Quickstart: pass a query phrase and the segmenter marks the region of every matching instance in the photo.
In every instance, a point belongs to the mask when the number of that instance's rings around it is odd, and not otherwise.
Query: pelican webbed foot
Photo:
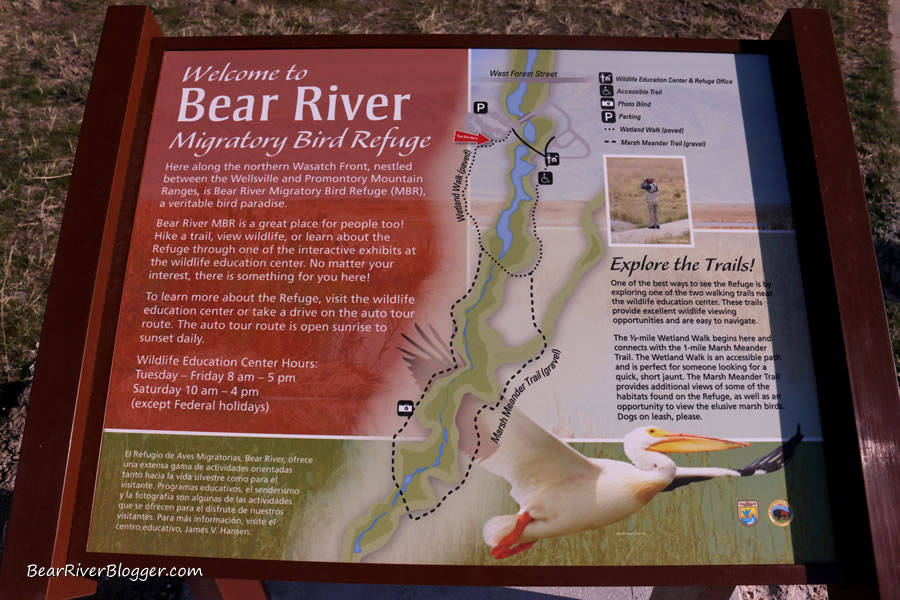
[[[518,554],[527,550],[533,546],[537,540],[530,542],[516,545],[527,525],[535,519],[525,510],[519,517],[513,530],[499,541],[498,544],[491,549],[491,553],[494,558],[499,560],[505,558]]]

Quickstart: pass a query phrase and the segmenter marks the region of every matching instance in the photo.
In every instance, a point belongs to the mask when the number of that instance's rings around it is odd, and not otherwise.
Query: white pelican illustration
[[[624,451],[633,464],[617,460],[587,458],[529,418],[518,408],[504,423],[499,446],[488,440],[481,446],[496,446],[495,451],[479,461],[482,466],[512,484],[511,495],[520,507],[518,514],[492,517],[483,527],[483,536],[496,560],[526,551],[540,539],[564,536],[602,527],[626,518],[651,501],[657,494],[695,482],[723,476],[746,476],[773,472],[783,467],[802,438],[799,429],[792,439],[774,451],[740,469],[679,467],[665,454],[681,452],[703,452],[745,447],[750,444],[697,435],[672,433],[656,426],[640,427],[624,436]],[[500,426],[500,409],[482,411],[477,423],[479,430],[497,431]]]
[[[624,451],[630,462],[585,457],[525,415],[519,407],[506,417],[499,409],[483,408],[476,421],[481,442],[476,453],[473,440],[464,441],[466,432],[460,431],[460,446],[483,467],[512,484],[510,495],[519,505],[518,514],[494,516],[484,524],[483,537],[497,560],[528,551],[539,539],[559,537],[599,528],[629,517],[662,492],[671,491],[685,485],[718,477],[740,477],[776,472],[789,461],[802,438],[799,426],[794,436],[780,447],[746,466],[736,469],[679,467],[665,454],[684,452],[704,452],[746,447],[751,444],[697,435],[672,433],[657,426],[640,427],[624,436]],[[459,364],[450,350],[435,342],[441,336],[431,327],[431,336],[416,324],[419,341],[403,333],[403,337],[416,351],[398,347],[417,382],[424,386],[433,374]],[[499,430],[500,440],[498,445],[489,438]]]

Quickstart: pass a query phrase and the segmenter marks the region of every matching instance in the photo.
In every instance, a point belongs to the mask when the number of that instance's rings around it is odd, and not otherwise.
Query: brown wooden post
[[[658,586],[654,588],[648,600],[729,600],[735,591],[735,585],[726,585],[724,586],[690,586],[680,587]]]
[[[108,13],[89,98],[57,255],[11,522],[6,557],[0,577],[0,590],[17,590],[13,598],[63,597],[90,592],[91,583],[79,578],[26,578],[26,564],[48,566],[81,561],[98,565],[120,560],[120,555],[86,552],[108,371],[121,286],[133,208],[152,102],[154,67],[166,51],[303,48],[434,47],[523,47],[710,52],[767,52],[773,43],[702,40],[518,37],[355,37],[163,38],[147,8],[113,7]],[[897,505],[899,480],[894,476],[900,456],[893,433],[900,424],[900,407],[874,257],[850,125],[828,19],[824,11],[791,10],[772,39],[789,40],[796,50],[802,88],[807,98],[796,114],[808,115],[810,152],[806,153],[824,203],[824,225],[808,224],[809,229],[827,230],[837,301],[841,313],[827,323],[831,341],[843,336],[854,401],[868,503],[882,589],[896,589],[898,560],[897,519],[891,511]],[[728,598],[735,583],[792,583],[865,577],[847,565],[779,565],[538,567],[405,565],[323,563],[182,557],[183,564],[202,567],[207,575],[252,578],[436,584],[545,585],[549,583],[631,585],[635,582],[708,586],[676,589],[658,588],[659,593],[692,593],[706,600]],[[219,596],[265,593],[258,581],[217,580]],[[128,567],[160,565],[160,556],[128,555]],[[836,446],[856,446],[854,434],[833,441]],[[853,507],[863,503],[861,485],[852,490]],[[869,540],[849,553],[867,554]],[[197,583],[211,590],[212,578]],[[846,404],[846,394],[834,400]]]
[[[900,500],[900,402],[875,253],[871,241],[871,232],[838,57],[834,45],[820,43],[822,39],[831,39],[833,34],[827,12],[808,9],[791,9],[779,24],[771,39],[792,41],[796,49],[799,73],[808,115],[808,123],[828,239],[855,415],[872,541],[879,585],[885,598],[900,588],[900,518],[897,511]]]
[[[135,6],[108,8],[88,98],[59,240],[41,338],[40,356],[32,389],[2,567],[0,585],[6,598],[67,598],[94,593],[96,582],[76,577],[27,577],[27,566],[64,566],[72,517],[74,486],[77,478],[84,423],[76,417],[76,404],[94,373],[84,372],[84,359],[96,344],[96,333],[88,331],[93,310],[103,305],[95,300],[107,288],[106,274],[96,270],[109,223],[117,219],[136,121],[138,105],[151,40],[162,35],[148,8]]]
[[[267,600],[267,595],[261,581],[255,580],[226,579],[207,577],[192,577],[187,580],[192,594],[198,600]]]

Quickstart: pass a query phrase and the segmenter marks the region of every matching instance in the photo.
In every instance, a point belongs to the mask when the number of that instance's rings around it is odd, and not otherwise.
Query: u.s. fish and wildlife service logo
[[[768,514],[770,521],[777,526],[782,527],[787,527],[791,522],[793,518],[793,512],[787,501],[782,499],[779,499],[774,501],[769,505]]]
[[[738,518],[743,525],[750,527],[755,525],[758,523],[759,517],[758,502],[754,500],[741,500],[737,502]]]

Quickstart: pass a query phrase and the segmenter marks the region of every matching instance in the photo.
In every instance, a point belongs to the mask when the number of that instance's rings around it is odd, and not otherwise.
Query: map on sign
[[[170,52],[163,61],[139,195],[110,381],[90,539],[90,551],[285,560],[429,564],[635,565],[796,563],[833,559],[828,519],[818,402],[780,134],[766,56],[557,50],[370,49]],[[757,516],[769,504],[789,507],[790,521]]]

